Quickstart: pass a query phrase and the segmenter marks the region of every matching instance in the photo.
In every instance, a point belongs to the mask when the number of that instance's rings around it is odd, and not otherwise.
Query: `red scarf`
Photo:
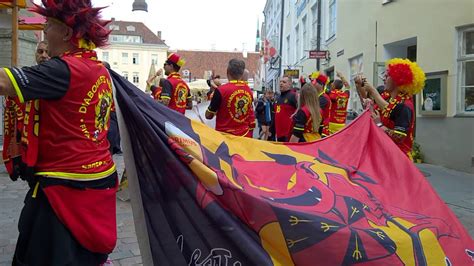
[[[19,178],[26,179],[33,176],[34,165],[36,164],[38,153],[38,140],[37,136],[39,131],[39,100],[35,100],[29,101],[24,104],[19,101],[18,97],[6,97],[4,119],[5,123],[4,130],[3,157],[4,162],[11,179],[15,181]]]

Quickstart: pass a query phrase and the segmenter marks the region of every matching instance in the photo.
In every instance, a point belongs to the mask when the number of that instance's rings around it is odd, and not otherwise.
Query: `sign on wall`
[[[284,71],[284,75],[287,76],[288,76],[292,78],[299,78],[299,69],[285,69]]]
[[[447,79],[448,71],[442,71],[444,72],[427,73],[426,76],[425,86],[420,95],[420,114],[425,115],[438,115],[442,116],[446,115],[446,107],[447,97],[446,93],[447,87]]]

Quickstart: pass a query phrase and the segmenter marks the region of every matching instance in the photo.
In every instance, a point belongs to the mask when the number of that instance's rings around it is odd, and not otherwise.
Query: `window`
[[[307,16],[304,16],[302,20],[302,26],[303,30],[302,35],[302,48],[304,52],[304,50],[308,50],[308,42],[307,25]],[[303,51],[303,56],[305,54]]]
[[[123,72],[122,74],[125,79],[128,80],[129,76],[128,72]]]
[[[459,75],[458,84],[460,98],[460,103],[458,108],[458,112],[463,114],[474,115],[474,25],[466,28],[460,29],[458,35],[460,47],[458,54],[458,63]]]
[[[151,57],[151,64],[156,65],[158,65],[158,55],[156,54],[152,54]]]
[[[139,64],[139,54],[137,53],[133,53],[132,56],[132,64],[137,65]]]
[[[329,26],[328,35],[329,33],[328,39],[329,39],[336,35],[336,21],[337,17],[336,6],[336,0],[330,0],[329,5]]]
[[[108,62],[109,60],[109,52],[102,52],[102,61]]]
[[[139,73],[135,72],[133,74],[133,83],[138,84],[139,82]]]
[[[122,64],[128,64],[128,53],[122,53]]]
[[[312,48],[316,46],[317,36],[317,25],[318,21],[317,12],[317,4],[315,4],[311,9],[312,19],[312,23],[311,27],[312,31],[312,37],[311,44]]]
[[[296,54],[295,59],[296,61],[300,59],[301,50],[300,43],[299,24],[296,28],[295,33],[295,39],[296,37],[295,46]]]
[[[112,30],[118,30],[116,31],[120,30],[120,27],[117,25],[113,25],[113,24],[109,26],[109,29]]]
[[[287,59],[287,63],[289,66],[292,62],[291,55],[291,48],[290,50],[291,44],[291,39],[289,34],[286,39],[286,51]]]
[[[135,31],[135,27],[130,25],[131,26],[128,26],[126,27],[127,31],[133,31],[131,32]]]
[[[111,34],[109,38],[111,42],[118,43],[141,43],[143,42],[141,36],[125,35],[115,35]]]
[[[350,59],[349,58],[350,74],[350,79],[351,87],[350,100],[348,105],[348,109],[351,109],[357,111],[362,111],[363,109],[362,105],[358,96],[358,94],[356,90],[355,89],[354,78],[362,73],[363,73],[364,68],[363,59],[363,55],[359,55],[355,57]]]

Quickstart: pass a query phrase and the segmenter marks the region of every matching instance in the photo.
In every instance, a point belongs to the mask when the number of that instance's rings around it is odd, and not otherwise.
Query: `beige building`
[[[363,74],[375,85],[382,85],[382,80],[378,77],[384,71],[384,61],[395,57],[408,58],[417,62],[427,74],[427,85],[422,95],[416,96],[416,140],[421,146],[426,162],[474,173],[474,0],[363,0],[359,1],[345,0],[321,0],[321,45],[320,50],[329,52],[329,57],[320,61],[320,69],[333,78],[336,69],[352,79],[356,74]],[[316,59],[309,59],[309,50],[315,50],[317,41],[318,13],[316,0],[285,0],[285,18],[283,26],[283,69],[288,68],[299,69],[301,73],[307,75],[316,69]],[[349,109],[361,111],[361,105],[356,92],[352,91]]]
[[[108,62],[113,70],[121,74],[140,89],[145,90],[150,70],[152,64],[156,65],[156,69],[161,68],[167,58],[168,47],[161,38],[161,32],[155,34],[141,22],[137,22],[117,21],[113,20],[109,27],[112,31],[109,39],[110,45],[103,49],[97,49],[99,59]]]

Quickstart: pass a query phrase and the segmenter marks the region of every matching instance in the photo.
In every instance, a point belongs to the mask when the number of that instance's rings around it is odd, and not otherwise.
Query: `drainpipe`
[[[280,38],[279,57],[280,55],[279,64],[279,71],[278,75],[280,76],[282,72],[282,59],[283,41],[283,34],[284,16],[284,5],[285,1],[283,0],[281,0],[281,15],[280,32]]]
[[[318,21],[317,22],[317,45],[316,50],[319,51],[320,51],[321,47],[321,1],[323,0],[318,0],[317,5],[317,12],[318,12],[317,16]],[[315,70],[319,71],[320,69],[320,60],[321,59],[317,58],[317,69]]]

